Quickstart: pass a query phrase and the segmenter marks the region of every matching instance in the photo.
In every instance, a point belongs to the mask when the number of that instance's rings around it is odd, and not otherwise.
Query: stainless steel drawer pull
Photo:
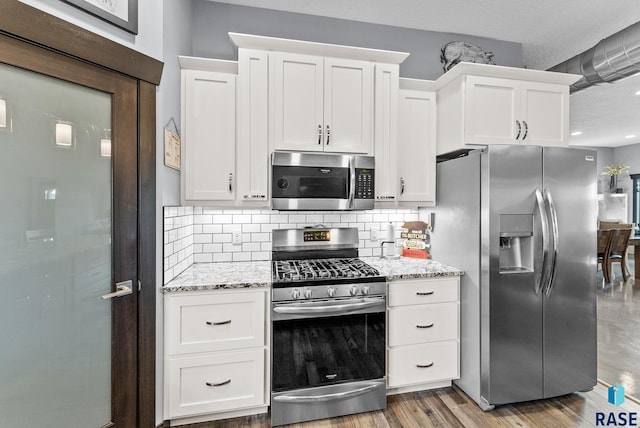
[[[416,295],[421,296],[426,296],[434,294],[434,291],[428,291],[426,292],[416,292]]]
[[[266,197],[265,195],[253,194],[251,195],[244,195],[244,199],[265,199]]]
[[[423,329],[430,328],[434,326],[434,323],[430,323],[432,324],[424,325],[416,325],[417,328]]]
[[[231,379],[228,379],[228,380],[218,383],[205,382],[207,386],[212,387],[217,387],[229,384],[231,381]]]
[[[430,363],[425,365],[417,364],[416,363],[416,367],[421,368],[428,368],[433,366],[435,364],[432,362]]]
[[[224,320],[226,321],[214,322],[210,321],[206,321],[206,324],[209,325],[213,326],[229,324],[231,323],[231,320]]]

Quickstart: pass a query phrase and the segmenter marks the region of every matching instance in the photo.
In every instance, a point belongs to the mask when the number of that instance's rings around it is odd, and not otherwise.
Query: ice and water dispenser
[[[533,215],[527,214],[502,214],[500,217],[500,250],[499,273],[518,273],[533,272],[534,268],[533,264],[534,260],[533,255],[534,251],[533,242]]]

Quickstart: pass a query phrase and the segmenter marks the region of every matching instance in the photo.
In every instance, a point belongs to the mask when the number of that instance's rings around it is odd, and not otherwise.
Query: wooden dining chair
[[[608,258],[606,262],[607,266],[607,270],[610,276],[612,272],[612,263],[620,263],[623,279],[625,282],[630,274],[627,265],[627,252],[630,238],[633,232],[632,224],[629,228],[620,228],[612,229],[612,235]],[[604,266],[603,271],[604,273]]]
[[[597,252],[597,261],[601,266],[605,283],[611,283],[611,276],[609,268],[609,256],[613,233],[613,229],[598,229]]]
[[[598,224],[598,229],[609,229],[618,228],[618,226],[622,223],[619,221],[599,221]]]

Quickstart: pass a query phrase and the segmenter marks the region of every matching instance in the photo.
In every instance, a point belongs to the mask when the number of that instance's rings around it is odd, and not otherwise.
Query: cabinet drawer
[[[264,348],[248,351],[224,353],[203,356],[170,358],[169,363],[169,383],[170,387],[168,391],[169,407],[169,417],[173,418],[187,415],[232,410],[240,408],[264,404],[265,354]]]
[[[172,296],[169,301],[167,315],[167,346],[169,355],[236,349],[263,346],[265,342],[265,292],[214,293],[206,295]]]
[[[411,305],[415,305],[431,303],[450,302],[458,301],[459,277],[455,277],[392,281],[389,285],[389,306]]]
[[[458,336],[458,303],[443,303],[442,304],[416,305],[401,307],[394,307],[389,309],[388,346],[397,346],[449,340],[456,340]]]
[[[389,348],[389,387],[393,387],[437,381],[455,379],[459,377],[458,350],[458,341],[447,341],[421,345]]]

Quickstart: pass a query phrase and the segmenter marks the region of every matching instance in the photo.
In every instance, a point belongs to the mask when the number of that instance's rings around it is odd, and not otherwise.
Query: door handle
[[[125,281],[116,283],[116,290],[117,291],[100,296],[105,300],[111,299],[117,297],[121,297],[127,295],[132,294],[132,280]]]
[[[518,129],[517,134],[515,138],[517,140],[519,139],[522,129],[520,122],[521,121],[516,120],[516,122]]]
[[[326,145],[329,145],[330,141],[330,129],[329,125],[326,125]]]
[[[552,290],[554,281],[556,274],[556,266],[558,251],[558,241],[559,237],[558,222],[558,217],[556,207],[550,192],[547,188],[545,194],[546,199],[549,209],[551,220],[551,227],[553,240],[552,241],[552,255],[550,265],[550,272],[546,287],[546,295],[549,296]]]
[[[540,274],[535,285],[535,293],[538,294],[543,286],[549,250],[549,224],[543,195],[540,189],[536,187],[535,195],[541,222],[542,229],[542,233],[543,255]]]
[[[522,138],[522,142],[523,141],[527,138],[528,132],[528,126],[527,122],[523,120],[524,128],[524,134]]]
[[[322,125],[319,124],[318,127],[318,145],[321,145],[322,141]]]
[[[401,189],[400,194],[402,195],[404,194],[405,186],[405,181],[404,177],[401,177],[400,179]]]

